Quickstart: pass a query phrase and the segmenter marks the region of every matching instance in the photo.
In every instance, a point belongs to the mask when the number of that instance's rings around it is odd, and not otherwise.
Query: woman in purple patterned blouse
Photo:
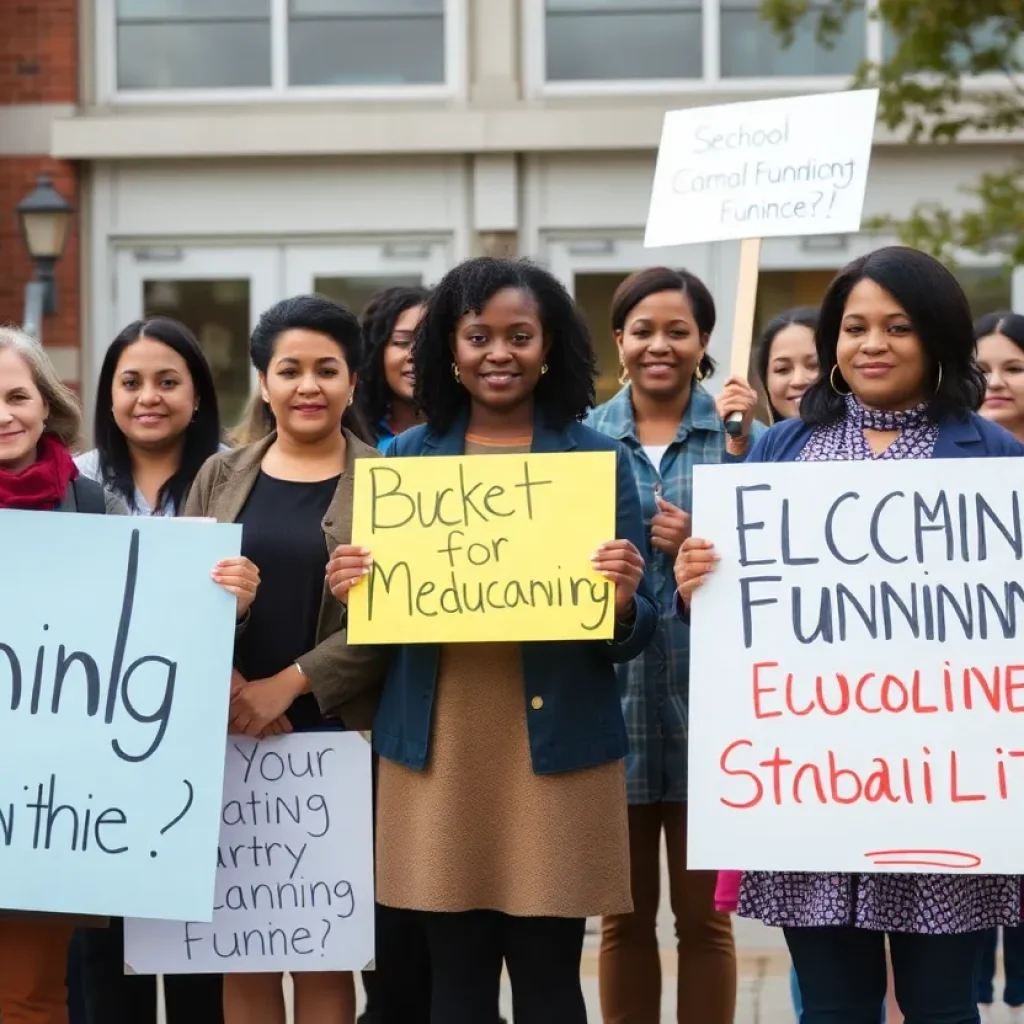
[[[955,278],[936,260],[912,249],[890,246],[854,261],[835,278],[824,298],[816,341],[822,376],[801,401],[799,418],[777,424],[756,445],[746,461],[815,461],[1023,456],[1024,445],[1003,429],[975,415],[986,389],[976,361],[969,306]],[[993,926],[1018,924],[1021,902],[1020,877],[865,873],[860,875],[750,872],[743,875],[738,913],[784,929],[804,1000],[802,1024],[875,1024],[886,989],[885,935],[889,935],[897,999],[908,1024],[978,1024],[974,979],[980,932]],[[693,594],[717,561],[711,542],[693,537],[683,544],[675,569],[684,614]]]

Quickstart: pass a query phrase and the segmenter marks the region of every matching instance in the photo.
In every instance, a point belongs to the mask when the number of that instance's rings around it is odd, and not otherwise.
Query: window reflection
[[[792,45],[785,48],[761,13],[759,0],[720,0],[721,73],[725,77],[831,76],[852,74],[866,55],[866,15],[863,7],[851,13],[833,46],[827,49],[819,44],[815,36],[818,20],[815,8],[824,8],[823,0],[814,0],[811,12],[797,23]]]
[[[546,76],[548,81],[570,81],[698,78],[703,74],[702,12],[701,0],[546,0]]]
[[[250,313],[250,281],[243,279],[196,280],[157,279],[145,281],[143,285],[144,317],[165,316],[178,320],[194,332],[211,367],[217,392],[222,424],[228,429],[239,422],[250,393],[249,339],[251,330]]]

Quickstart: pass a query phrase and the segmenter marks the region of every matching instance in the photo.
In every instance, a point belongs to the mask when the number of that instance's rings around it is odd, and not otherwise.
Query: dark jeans
[[[503,962],[507,966],[513,994],[513,1018],[516,1024],[588,1024],[580,977],[580,967],[585,927],[585,919],[522,918],[491,911],[472,911],[461,913],[419,913],[428,941],[432,975],[432,1001],[431,1024],[485,1024],[496,1019]]]
[[[84,990],[88,1024],[156,1024],[156,979],[152,976],[128,976],[124,975],[123,936],[123,920],[113,918],[108,929],[83,929],[78,934],[82,952]],[[164,982],[168,1024],[223,1024],[222,980],[220,975],[166,975]]]
[[[849,927],[818,927],[814,928],[785,928],[785,935],[796,971],[803,1003],[802,1024],[876,1024],[886,994],[887,974],[884,933]],[[961,935],[888,934],[896,995],[907,1024],[979,1024],[975,993],[976,964],[981,932]]]
[[[1003,929],[1003,954],[1005,977],[1003,1000],[1008,1006],[1024,1006],[1024,926]],[[995,1003],[994,982],[999,929],[994,928],[982,933],[978,959],[977,1002],[983,1004]]]

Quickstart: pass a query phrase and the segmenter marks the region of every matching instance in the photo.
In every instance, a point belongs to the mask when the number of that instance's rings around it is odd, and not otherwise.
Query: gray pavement
[[[735,1024],[795,1024],[789,993],[789,961],[781,931],[734,917],[734,924],[740,976]],[[677,1024],[674,977],[676,973],[672,916],[665,900],[659,919],[659,937],[662,953],[664,987],[662,1024]],[[582,968],[582,976],[590,1024],[600,1024],[601,1018],[598,995],[596,922],[588,930]],[[502,992],[502,1007],[504,1015],[511,1020],[511,994],[506,978]],[[1008,1024],[1009,1018],[1005,1007],[995,1006],[991,1024]],[[686,1024],[692,1023],[684,1017]]]

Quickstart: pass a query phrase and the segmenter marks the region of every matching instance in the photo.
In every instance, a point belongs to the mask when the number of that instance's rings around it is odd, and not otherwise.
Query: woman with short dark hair
[[[213,456],[202,468],[186,503],[186,514],[242,524],[242,552],[260,567],[262,586],[235,644],[235,674],[230,709],[230,731],[254,737],[302,731],[369,728],[370,718],[365,708],[338,721],[335,691],[350,658],[363,659],[369,654],[344,644],[342,610],[325,587],[324,576],[330,550],[350,539],[355,459],[379,454],[365,440],[365,428],[353,406],[356,372],[363,356],[360,323],[348,309],[320,297],[301,296],[276,303],[261,316],[250,341],[250,359],[258,374],[262,419],[271,431],[252,444]],[[355,994],[352,974],[337,972],[293,972],[296,1024],[354,1024]],[[285,1024],[285,1005],[281,973],[226,974],[224,978],[224,1016],[226,1024]]]
[[[852,262],[834,279],[823,302],[816,339],[822,375],[800,402],[800,417],[775,425],[755,446],[747,462],[824,462],[1024,456],[1024,444],[975,413],[984,395],[985,380],[974,362],[975,342],[968,303],[954,276],[933,258],[910,248],[889,246]],[[907,1020],[915,1024],[973,1024],[978,1020],[975,993],[976,963],[982,931],[993,926],[1018,924],[1022,908],[1019,876],[749,872],[742,876],[738,913],[784,929],[803,997],[802,1024],[874,1024],[886,992],[885,941],[888,934],[897,997]],[[709,539],[691,538],[684,543],[675,569],[682,614],[686,614],[693,594],[714,567],[717,558]]]

